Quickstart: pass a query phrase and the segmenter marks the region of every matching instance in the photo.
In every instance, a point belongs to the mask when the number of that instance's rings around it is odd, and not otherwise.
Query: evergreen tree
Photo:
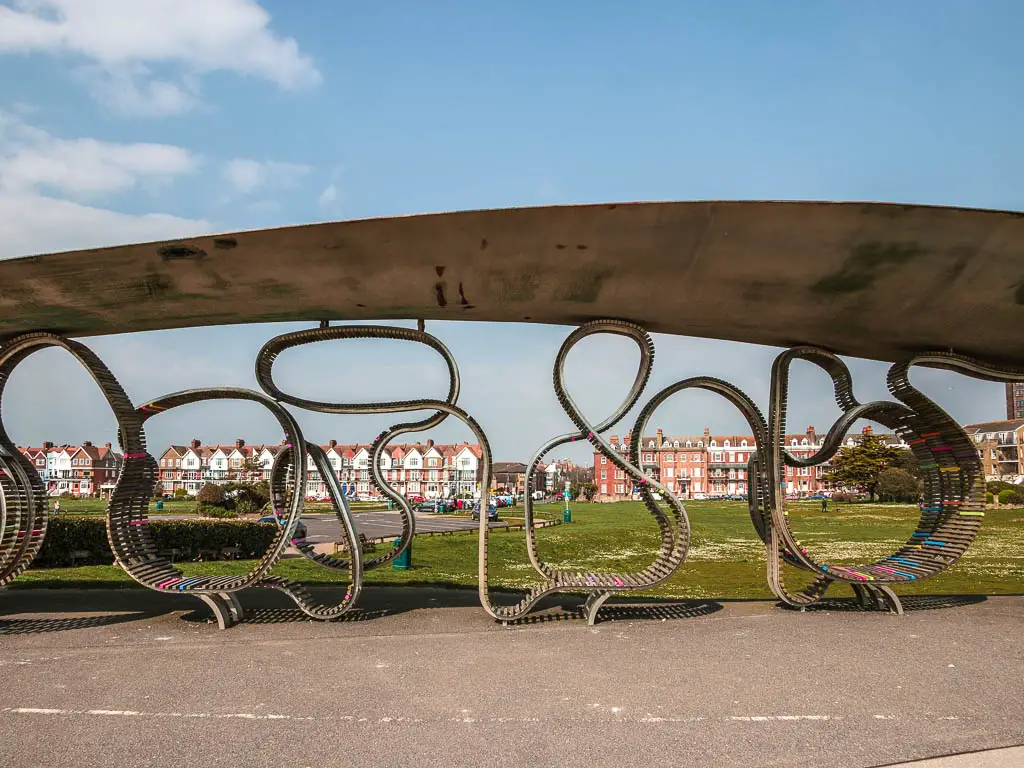
[[[900,449],[890,446],[877,436],[865,433],[855,445],[842,447],[833,458],[825,478],[831,487],[854,489],[869,495],[871,501],[874,501],[878,486],[880,473],[891,467],[898,467],[903,453]]]

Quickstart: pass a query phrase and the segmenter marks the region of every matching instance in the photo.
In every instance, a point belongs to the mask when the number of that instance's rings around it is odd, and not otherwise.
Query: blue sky
[[[1024,209],[1021,85],[1023,5],[1009,2],[719,3],[356,3],[134,0],[27,0],[0,3],[0,215],[6,231],[1,256],[295,223],[458,209],[648,199],[844,199],[897,201]],[[456,349],[466,375],[464,403],[484,423],[500,459],[525,458],[547,437],[569,426],[549,391],[551,359],[567,329],[436,324],[431,328]],[[268,336],[295,325],[168,332],[92,341],[137,400],[186,386],[252,385],[251,357]],[[4,415],[16,440],[111,439],[114,425],[84,376],[57,353],[42,353],[15,373]],[[359,399],[381,389],[412,394],[444,388],[429,353],[400,353],[398,361],[366,346],[356,355],[334,346],[299,358],[321,373],[304,391]],[[723,374],[764,402],[768,367],[777,350],[709,341],[660,338],[655,384],[698,373]],[[152,445],[194,436],[206,441],[277,440],[272,423],[248,409],[199,407],[152,424]],[[628,384],[629,346],[597,339],[578,353],[580,401],[597,421]],[[1000,388],[930,371],[919,378],[962,421],[998,418],[1003,410]],[[672,433],[743,429],[728,406],[694,395],[667,407],[659,423]],[[834,416],[824,379],[802,371],[792,425],[825,428]],[[311,438],[367,441],[379,431],[380,421],[302,415]],[[884,395],[884,365],[856,362],[865,398]],[[438,437],[469,436],[447,427]]]

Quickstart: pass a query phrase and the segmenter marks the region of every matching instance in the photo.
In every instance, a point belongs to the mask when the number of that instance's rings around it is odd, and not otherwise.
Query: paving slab
[[[143,590],[10,590],[0,596],[0,765],[145,766],[182,762],[204,766],[351,765],[577,765],[838,766],[863,768],[1023,745],[1024,597],[908,598],[905,617],[856,611],[848,600],[803,613],[781,609],[771,602],[699,601],[611,608],[595,628],[576,618],[577,598],[552,599],[533,621],[503,627],[482,614],[473,591],[369,587],[359,617],[335,623],[307,622],[275,592],[254,589],[242,595],[250,621],[222,633],[196,598],[157,595]]]

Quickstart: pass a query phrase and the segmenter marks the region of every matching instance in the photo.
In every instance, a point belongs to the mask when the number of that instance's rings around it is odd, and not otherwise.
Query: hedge
[[[238,547],[242,558],[256,558],[269,548],[277,532],[275,524],[247,521],[219,520],[152,520],[147,524],[158,550],[180,549],[184,553],[175,560],[197,559],[201,550],[213,550],[218,552],[225,547]],[[57,567],[71,565],[71,552],[84,549],[92,554],[88,559],[77,559],[77,564],[109,564],[114,561],[107,538],[105,519],[93,517],[51,518],[43,545],[33,565],[37,567]]]
[[[999,491],[998,496],[999,505],[1017,505],[1024,504],[1024,492],[1018,488],[1011,489],[1007,488]]]

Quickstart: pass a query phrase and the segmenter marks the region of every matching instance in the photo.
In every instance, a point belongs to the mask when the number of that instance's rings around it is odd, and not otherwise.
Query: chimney
[[[817,443],[817,439],[815,430],[813,425],[807,427],[806,434],[808,438],[809,443],[813,445]]]
[[[54,443],[47,441],[42,443],[42,447],[44,451],[48,451],[50,449],[54,447]]]
[[[90,441],[83,441],[82,444],[83,447],[92,447],[93,443]]]
[[[706,438],[710,437],[710,428],[708,428],[706,427],[704,431],[704,437]]]
[[[193,439],[190,444],[192,449],[197,449],[201,446],[201,441],[198,439]]]
[[[237,449],[241,449],[245,445],[245,441],[243,439],[239,438],[235,440],[235,446]]]
[[[112,448],[112,444],[111,442],[107,442],[105,443],[105,447],[107,450],[111,450]]]
[[[872,435],[873,433],[873,429],[871,425],[865,425],[862,429],[862,434],[865,435]]]
[[[426,443],[426,446],[428,450],[433,447],[435,443],[433,439],[428,439]]]
[[[656,433],[656,448],[660,450],[662,447],[664,440],[664,436],[663,429],[659,428]]]
[[[623,441],[624,445],[629,445],[631,441],[631,430],[629,430],[626,434]]]
[[[329,442],[329,448],[334,449],[337,445],[337,441],[333,439],[332,438]]]

